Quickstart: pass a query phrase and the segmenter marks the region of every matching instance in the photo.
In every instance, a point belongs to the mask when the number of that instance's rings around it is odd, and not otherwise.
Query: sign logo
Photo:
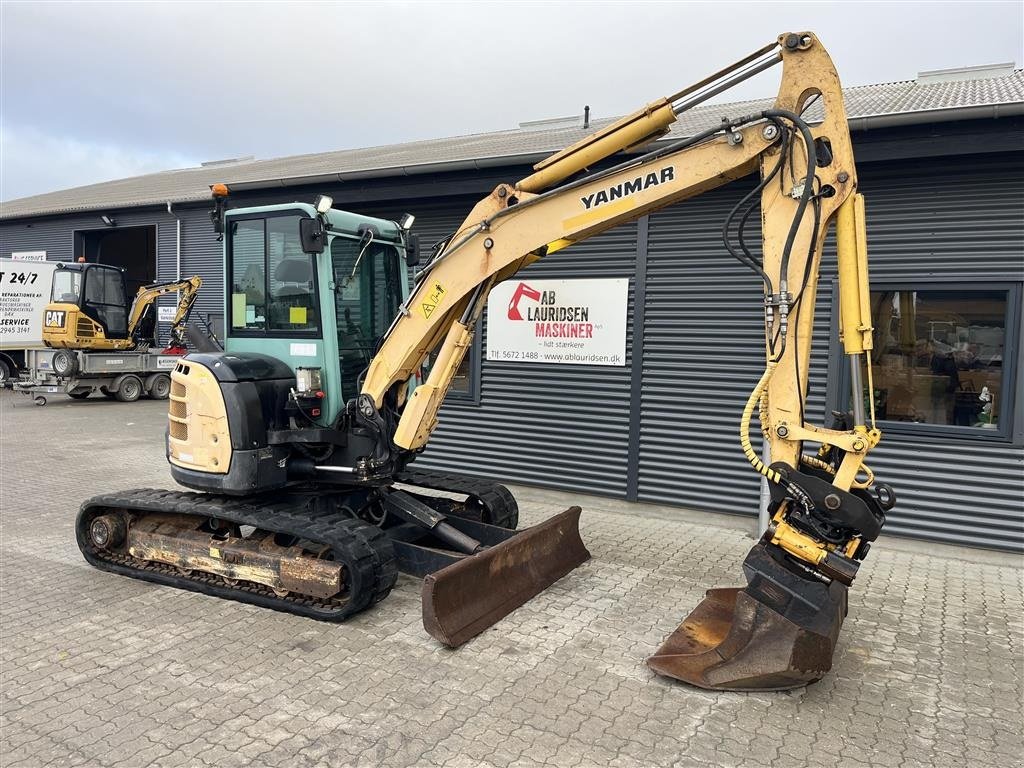
[[[553,280],[531,279],[530,283],[510,281],[496,285],[487,304],[487,360],[569,364],[621,366],[625,364],[626,313],[628,299],[628,278],[593,280]]]
[[[50,310],[45,311],[44,325],[48,328],[63,328],[65,324],[66,311]]]
[[[428,319],[443,299],[446,294],[445,288],[439,283],[435,282],[428,289],[421,303],[421,311],[425,319]]]
[[[517,286],[509,303],[507,316],[510,320],[521,321],[524,319],[519,309],[519,303],[524,297],[535,301],[541,301],[541,292],[534,289],[524,283],[520,282]]]

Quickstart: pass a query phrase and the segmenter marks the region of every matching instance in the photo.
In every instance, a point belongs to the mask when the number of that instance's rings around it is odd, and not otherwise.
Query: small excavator
[[[200,276],[180,280],[141,285],[129,307],[123,269],[110,265],[81,261],[58,264],[52,279],[51,300],[44,310],[43,341],[46,346],[62,350],[54,354],[51,364],[55,373],[65,377],[74,375],[79,357],[71,351],[102,352],[146,350],[153,343],[157,321],[156,298],[171,292],[179,292],[178,304],[171,325],[167,354],[184,352],[187,322],[202,283]]]
[[[174,479],[194,492],[139,490],[94,497],[82,505],[75,530],[86,560],[108,571],[327,620],[340,620],[381,601],[395,584],[397,570],[423,577],[423,622],[429,634],[453,648],[479,633],[589,558],[578,531],[578,506],[518,533],[515,501],[502,485],[410,468],[437,426],[439,408],[472,339],[491,288],[529,265],[620,224],[760,171],[760,180],[729,214],[723,226],[725,249],[760,278],[765,289],[754,296],[764,320],[766,366],[740,417],[739,440],[744,456],[771,488],[770,525],[743,562],[747,586],[712,590],[647,662],[655,672],[712,690],[777,690],[806,685],[827,673],[847,606],[847,591],[896,497],[863,463],[882,435],[875,425],[870,363],[872,345],[864,214],[839,78],[823,45],[809,32],[787,34],[700,82],[615,122],[536,165],[535,173],[514,184],[502,184],[475,206],[458,230],[436,246],[408,289],[405,268],[419,259],[408,215],[400,224],[332,209],[332,200],[228,210],[226,186],[215,184],[213,222],[225,239],[227,332],[224,353],[190,353],[173,370],[166,449]],[[819,261],[826,234],[834,223],[837,237],[841,338],[852,376],[851,409],[827,429],[804,421]],[[773,107],[729,116],[706,131],[641,152],[686,110],[781,62],[781,85]],[[743,232],[760,205],[761,253],[751,250]],[[772,452],[768,462],[750,444],[755,417]],[[816,99],[825,117],[812,127],[803,114]]]

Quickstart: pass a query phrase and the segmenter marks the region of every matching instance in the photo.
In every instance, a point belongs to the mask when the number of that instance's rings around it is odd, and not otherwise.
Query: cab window
[[[58,269],[53,274],[51,297],[51,302],[78,304],[80,295],[82,273],[78,270]]]
[[[335,287],[334,296],[338,329],[338,343],[342,369],[343,391],[354,392],[357,388],[357,378],[368,365],[375,352],[379,338],[387,331],[402,301],[402,281],[404,274],[396,248],[386,244],[334,237],[330,249]]]
[[[319,306],[317,301],[314,257],[302,251],[299,233],[300,216],[279,216],[270,218],[235,220],[230,227],[230,256],[231,272],[229,305],[231,329],[246,335],[258,335],[262,332],[274,335],[318,335],[320,328]]]

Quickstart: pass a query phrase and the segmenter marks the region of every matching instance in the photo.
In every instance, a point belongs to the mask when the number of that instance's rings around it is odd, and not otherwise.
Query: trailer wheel
[[[142,382],[137,376],[131,375],[126,375],[121,380],[115,396],[118,401],[125,402],[135,402],[140,398],[144,390]]]
[[[164,373],[152,375],[146,382],[146,390],[149,397],[156,400],[164,400],[168,398],[171,386],[171,381],[169,376]]]
[[[47,402],[46,398],[42,396],[35,396],[34,401],[35,405],[40,406],[46,406]]]
[[[68,378],[74,375],[78,368],[78,358],[74,352],[62,349],[54,353],[51,360],[52,371],[60,377]]]
[[[10,366],[8,364],[4,359],[0,358],[0,387],[3,387],[8,381],[12,375]]]

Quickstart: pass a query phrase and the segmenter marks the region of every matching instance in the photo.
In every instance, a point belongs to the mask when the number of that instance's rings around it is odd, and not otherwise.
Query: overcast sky
[[[69,3],[0,1],[0,199],[5,200],[85,184],[246,155],[265,158],[514,128],[523,121],[577,114],[589,103],[595,118],[619,115],[700,79],[788,30],[811,29],[827,44],[846,86],[912,79],[922,70],[1024,60],[1024,2],[808,2],[589,2],[251,3]],[[777,70],[731,91],[727,100],[774,95]]]

